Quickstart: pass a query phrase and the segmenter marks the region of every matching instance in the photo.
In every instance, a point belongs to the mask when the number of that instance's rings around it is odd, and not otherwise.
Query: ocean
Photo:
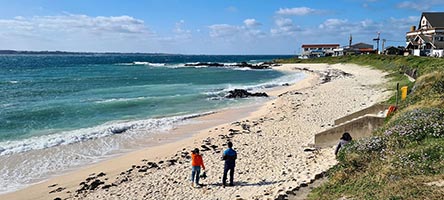
[[[287,58],[291,56],[227,56],[148,54],[56,54],[52,55],[0,55],[0,193],[10,192],[50,177],[55,174],[70,170],[132,150],[145,147],[143,145],[135,146],[131,141],[148,140],[158,134],[166,133],[173,128],[186,123],[190,119],[222,109],[250,104],[264,98],[239,99],[227,99],[223,97],[233,89],[245,89],[253,91],[261,91],[266,88],[276,87],[286,83],[294,83],[304,78],[302,73],[285,73],[269,69],[261,70],[231,67],[184,66],[188,63],[205,62],[216,62],[228,65],[241,62],[258,63],[278,58]]]

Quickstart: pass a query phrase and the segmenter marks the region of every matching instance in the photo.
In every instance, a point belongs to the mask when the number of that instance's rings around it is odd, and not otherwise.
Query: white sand
[[[199,132],[192,137],[157,147],[149,148],[114,159],[38,184],[17,192],[1,196],[0,199],[54,199],[55,197],[89,199],[274,199],[279,194],[314,180],[316,174],[324,172],[336,163],[333,152],[334,148],[329,148],[305,152],[306,147],[314,143],[314,135],[332,126],[334,120],[386,99],[389,93],[383,86],[385,73],[356,65],[342,64],[331,65],[323,64],[288,64],[277,68],[279,70],[295,70],[295,68],[308,68],[315,71],[299,83],[270,92],[275,98],[245,119],[228,124],[224,124]],[[191,172],[190,161],[180,155],[204,144],[211,149],[202,152],[207,171],[208,178],[199,182],[206,185],[200,189],[191,188],[189,179]],[[227,136],[234,142],[234,148],[238,153],[235,175],[235,187],[220,187],[224,161],[221,161],[221,153],[226,147]],[[79,183],[87,178],[89,174],[103,172],[107,174],[96,179],[106,182],[98,187],[115,183],[120,183],[107,189],[98,189],[79,194],[75,191],[80,188]],[[326,83],[320,84],[320,74],[333,69],[349,73],[353,76],[337,77]],[[137,171],[149,162],[158,162],[164,161],[159,168],[148,169],[145,173]],[[166,160],[178,160],[175,164],[170,166]],[[58,192],[48,193],[58,188],[65,188]],[[210,145],[218,145],[214,149]],[[57,186],[47,187],[55,183]],[[127,171],[135,165],[133,170]]]

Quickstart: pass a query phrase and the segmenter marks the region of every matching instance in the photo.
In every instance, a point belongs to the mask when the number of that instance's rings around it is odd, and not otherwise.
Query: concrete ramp
[[[328,147],[336,145],[344,132],[349,132],[353,139],[357,139],[372,136],[372,132],[377,128],[384,124],[385,118],[384,111],[389,107],[386,105],[376,104],[369,107],[336,120],[335,121],[335,127],[329,129],[316,134],[315,137],[315,145],[318,147]]]

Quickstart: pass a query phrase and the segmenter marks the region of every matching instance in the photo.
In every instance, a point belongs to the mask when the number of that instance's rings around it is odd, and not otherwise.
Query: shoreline
[[[0,163],[5,163],[4,167],[4,171],[10,169],[19,169],[12,172],[8,171],[2,178],[7,184],[2,184],[2,191],[0,195],[11,193],[25,188],[31,185],[45,181],[53,177],[63,175],[74,171],[83,169],[88,166],[94,164],[119,157],[133,151],[136,151],[147,147],[160,145],[182,139],[194,135],[189,133],[183,134],[176,133],[177,127],[188,127],[187,123],[200,127],[212,125],[211,126],[229,122],[228,121],[214,122],[203,122],[207,119],[206,115],[212,115],[219,112],[227,112],[227,110],[237,110],[235,116],[242,114],[244,118],[249,111],[254,108],[244,102],[231,108],[217,108],[216,110],[199,112],[194,114],[186,114],[177,116],[169,115],[157,118],[153,118],[124,121],[116,121],[117,127],[123,127],[122,130],[135,124],[142,123],[151,124],[144,122],[150,120],[162,122],[158,125],[161,129],[154,128],[149,130],[139,130],[139,132],[134,131],[129,134],[122,134],[118,133],[98,139],[88,139],[68,144],[54,146],[50,148],[36,149],[29,151],[19,152],[10,157],[1,158]],[[253,107],[257,107],[270,99],[260,99],[258,100],[252,100]],[[84,129],[98,129],[95,127],[111,127],[104,124]],[[67,138],[63,138],[57,141],[63,141]],[[33,164],[24,164],[28,161]],[[274,89],[279,87],[268,88]],[[50,164],[46,165],[45,161]],[[196,128],[199,130],[204,128]]]
[[[153,148],[162,147],[160,146],[176,143],[182,143],[181,141],[192,139],[198,133],[221,125],[228,124],[233,121],[240,120],[249,116],[253,113],[257,111],[268,102],[274,99],[268,99],[266,100],[261,100],[250,105],[244,103],[233,107],[220,109],[201,113],[186,120],[184,124],[180,124],[165,132],[157,133],[150,138],[144,138],[143,142],[136,142],[140,145],[139,143],[144,143],[145,147],[128,150],[123,150],[104,157],[86,166],[80,166],[73,168],[64,170],[56,174],[44,179],[38,179],[37,181],[17,190],[5,193],[1,193],[0,197],[4,197],[14,199],[36,199],[32,197],[27,198],[28,192],[21,196],[21,191],[34,191],[35,186],[37,190],[48,189],[40,186],[44,185],[48,182],[55,182],[51,180],[62,180],[59,178],[66,177],[76,176],[77,172],[90,170],[92,168],[96,169],[96,165],[100,165],[114,159],[118,159],[122,157],[130,156],[138,152]],[[263,90],[272,96],[282,90],[290,86],[277,86],[279,87],[266,88]],[[119,165],[116,169],[112,168],[111,172],[122,170],[125,168]],[[94,145],[92,141],[86,141],[86,143],[92,143],[89,145]],[[77,178],[73,182],[79,181],[83,178]],[[284,71],[294,73],[294,71],[288,70],[281,70]],[[45,151],[49,149],[42,149],[38,151]],[[167,152],[160,155],[169,155]],[[175,150],[171,150],[170,155],[173,151]],[[116,137],[114,135],[110,137]],[[160,159],[158,156],[156,159]]]
[[[74,171],[28,187],[18,191],[1,195],[0,197],[8,199],[52,199],[57,197],[84,198],[108,198],[111,193],[119,193],[114,191],[119,191],[121,195],[135,198],[140,195],[132,196],[127,186],[133,184],[140,186],[142,179],[153,178],[149,170],[142,175],[133,172],[140,171],[141,163],[165,161],[172,158],[176,159],[175,164],[167,166],[162,165],[160,170],[168,172],[172,170],[177,173],[180,169],[180,180],[175,180],[185,192],[189,193],[190,188],[183,185],[189,170],[187,158],[178,156],[195,147],[215,145],[214,152],[204,151],[204,160],[212,174],[214,168],[220,172],[220,164],[217,160],[223,143],[228,138],[235,141],[235,149],[239,149],[242,154],[254,157],[255,153],[249,155],[250,148],[265,145],[273,150],[278,148],[271,138],[287,144],[277,144],[287,147],[296,145],[284,138],[299,137],[296,148],[292,147],[286,150],[299,151],[314,141],[312,133],[301,134],[300,127],[292,127],[293,120],[288,119],[302,113],[288,112],[289,106],[299,108],[292,98],[301,94],[294,91],[300,90],[307,94],[320,85],[319,75],[309,72],[307,77],[297,83],[290,86],[283,86],[268,92],[270,96],[276,97],[247,112],[239,108],[219,112],[199,118],[202,122],[222,118],[228,120],[224,123],[218,123],[217,120],[205,127],[192,124],[170,131],[180,137],[164,144],[139,150]],[[284,164],[285,159],[298,158],[291,163],[302,167],[297,174],[293,176],[296,181],[288,181],[280,182],[278,178],[269,177],[272,181],[262,180],[259,176],[269,176],[260,171],[268,171],[262,167],[256,175],[245,169],[241,169],[235,173],[250,174],[249,179],[241,180],[238,187],[227,188],[228,198],[236,197],[235,191],[241,190],[239,195],[243,197],[255,196],[258,191],[264,189],[269,191],[262,195],[271,197],[279,193],[282,188],[287,188],[299,182],[307,182],[315,175],[324,171],[336,162],[330,157],[332,153],[331,149],[324,149],[315,154],[311,153],[299,155],[294,155],[290,152],[284,152],[284,157],[280,156],[275,162]],[[100,180],[105,181],[104,185],[115,180],[122,180],[123,175],[131,180],[125,181],[116,186],[110,186],[107,193],[106,189],[81,193],[77,197],[73,194],[78,188],[80,183],[92,174],[98,180],[102,171],[105,175]],[[330,65],[322,64],[318,66],[316,64],[302,65],[289,64],[278,68],[281,70],[294,70],[295,66],[302,66],[312,68],[324,68],[328,69]],[[253,165],[255,161],[247,157],[239,160],[244,168]],[[267,140],[268,144],[255,143],[254,139],[260,140],[265,133],[270,134]],[[161,188],[167,187],[167,193],[157,192],[168,196],[169,192],[174,192],[165,183],[157,181]],[[283,124],[288,130],[283,131],[284,141],[280,136],[279,127],[275,124]],[[210,190],[221,192],[215,185],[207,185],[203,191]],[[146,197],[158,197],[155,191],[147,190]],[[234,119],[232,117],[237,111],[247,115],[243,117]],[[265,153],[264,159],[275,156],[271,153]],[[218,178],[213,174],[211,182],[217,182]],[[329,121],[319,116],[314,116],[321,121]],[[315,166],[320,161],[327,161],[321,166]],[[350,65],[335,66],[341,68],[350,68]],[[242,164],[245,160],[253,162],[253,164]],[[354,66],[360,69],[375,71],[370,69]],[[255,189],[247,190],[246,186],[251,186]],[[317,127],[314,131],[322,130],[323,127]],[[330,82],[338,82],[344,79],[337,79]],[[290,170],[288,168],[283,171],[288,174]],[[263,150],[255,149],[256,153]],[[217,162],[218,166],[212,166]],[[248,183],[253,182],[257,184]]]

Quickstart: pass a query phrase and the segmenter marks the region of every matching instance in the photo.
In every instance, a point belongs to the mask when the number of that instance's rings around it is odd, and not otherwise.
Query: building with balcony
[[[406,33],[406,49],[410,51],[412,55],[421,56],[428,56],[443,57],[444,45],[444,12],[423,12],[419,22],[418,27],[414,26],[411,27],[410,31]]]
[[[319,57],[330,56],[334,55],[335,51],[335,50],[339,49],[340,45],[338,44],[303,44],[302,47],[302,51],[301,56],[306,57]]]

